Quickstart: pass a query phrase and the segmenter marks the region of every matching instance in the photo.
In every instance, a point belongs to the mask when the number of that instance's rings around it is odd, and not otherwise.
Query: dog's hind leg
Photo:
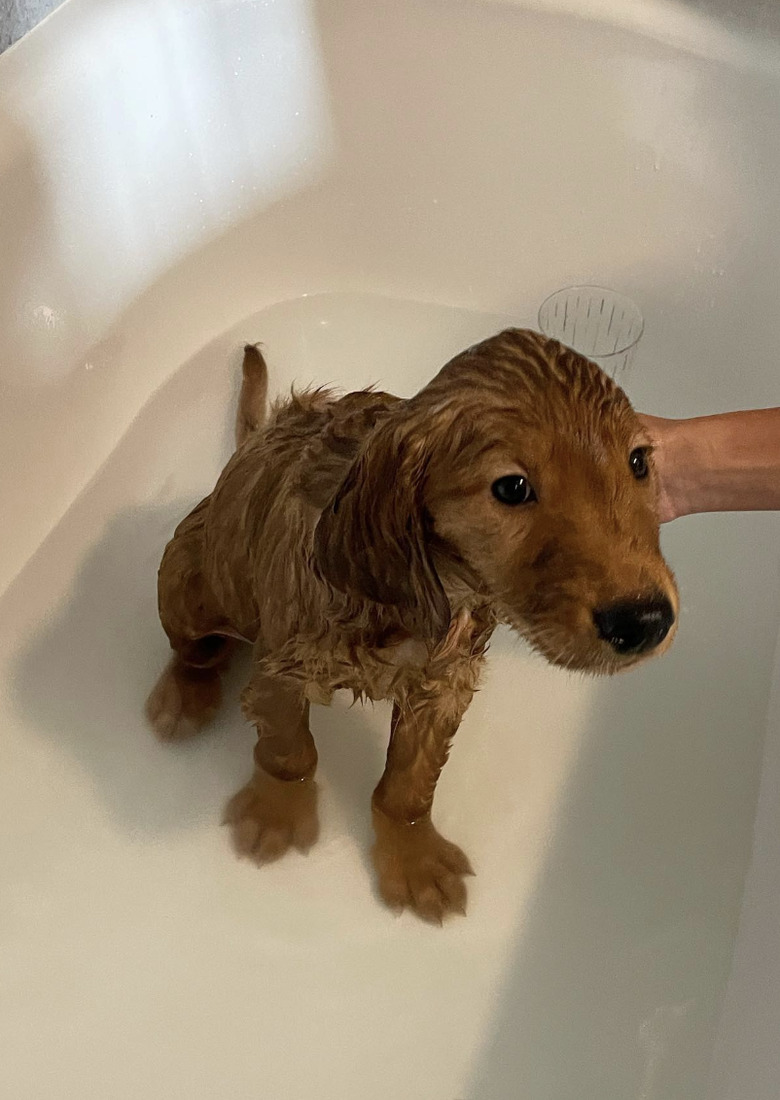
[[[162,740],[178,740],[195,734],[215,716],[221,702],[221,676],[237,643],[229,634],[230,629],[200,570],[203,514],[208,501],[204,501],[179,525],[163,556],[158,578],[158,595],[160,619],[175,653],[147,700],[146,715],[153,729]]]
[[[237,447],[241,446],[249,436],[261,428],[265,420],[268,382],[267,366],[257,346],[253,345],[246,345],[244,350],[243,369],[243,380],[239,398],[235,434]]]
[[[223,822],[231,827],[234,846],[238,854],[260,864],[279,859],[291,846],[305,853],[318,837],[317,794],[314,778],[317,762],[317,752],[309,727],[309,703],[304,697],[301,685],[292,681],[268,677],[256,672],[241,698],[245,717],[256,724],[258,739],[254,752],[255,768],[251,781],[235,795],[226,808]]]
[[[231,639],[216,635],[209,635],[188,645],[184,652],[177,652],[163,672],[149,696],[146,705],[146,715],[150,724],[162,741],[182,740],[195,735],[215,717],[222,700],[221,674],[226,668],[235,644]],[[208,661],[204,664],[194,663],[199,660]]]

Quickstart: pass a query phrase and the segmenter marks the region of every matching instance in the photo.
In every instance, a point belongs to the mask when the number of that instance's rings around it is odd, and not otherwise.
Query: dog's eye
[[[640,447],[632,451],[630,455],[629,462],[632,473],[635,478],[639,480],[645,479],[648,475],[649,471],[648,454],[646,449]]]
[[[495,498],[502,503],[510,505],[518,505],[531,503],[537,499],[535,491],[526,478],[521,475],[507,475],[496,480],[491,486],[491,490]]]

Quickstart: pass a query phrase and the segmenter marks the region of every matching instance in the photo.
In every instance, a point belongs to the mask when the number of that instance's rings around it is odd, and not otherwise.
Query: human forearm
[[[688,514],[711,511],[780,509],[780,407],[731,413],[685,420],[671,420],[645,416],[640,417],[654,443],[656,467],[660,478],[659,505],[662,522]]]

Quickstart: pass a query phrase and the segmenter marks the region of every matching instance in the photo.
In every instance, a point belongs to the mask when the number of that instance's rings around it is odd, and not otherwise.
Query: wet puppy
[[[374,857],[381,894],[391,907],[409,907],[430,921],[464,909],[469,861],[461,850],[438,834],[430,818],[435,788],[453,737],[477,686],[487,644],[497,623],[508,623],[554,664],[591,673],[616,673],[667,647],[674,633],[678,604],[675,582],[659,550],[655,478],[649,441],[623,392],[590,361],[530,330],[508,330],[456,356],[411,400],[366,390],[341,397],[321,389],[280,401],[265,420],[266,367],[257,349],[247,347],[238,420],[238,447],[211,494],[182,521],[166,549],[159,573],[159,613],[175,654],[146,704],[150,721],[162,738],[178,738],[204,725],[220,705],[220,676],[238,639],[253,645],[252,677],[242,696],[243,714],[258,728],[254,775],[225,811],[238,851],[261,863],[279,857],[291,846],[305,851],[317,837],[315,770],[318,757],[309,728],[309,702],[327,703],[340,687],[362,697],[393,700],[387,767],[373,795]]]

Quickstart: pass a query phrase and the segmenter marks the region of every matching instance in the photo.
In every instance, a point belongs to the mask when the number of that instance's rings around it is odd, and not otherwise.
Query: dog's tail
[[[268,382],[267,366],[263,357],[256,345],[246,345],[244,349],[243,370],[243,380],[239,399],[236,423],[236,444],[239,448],[249,436],[261,428],[265,419]]]

